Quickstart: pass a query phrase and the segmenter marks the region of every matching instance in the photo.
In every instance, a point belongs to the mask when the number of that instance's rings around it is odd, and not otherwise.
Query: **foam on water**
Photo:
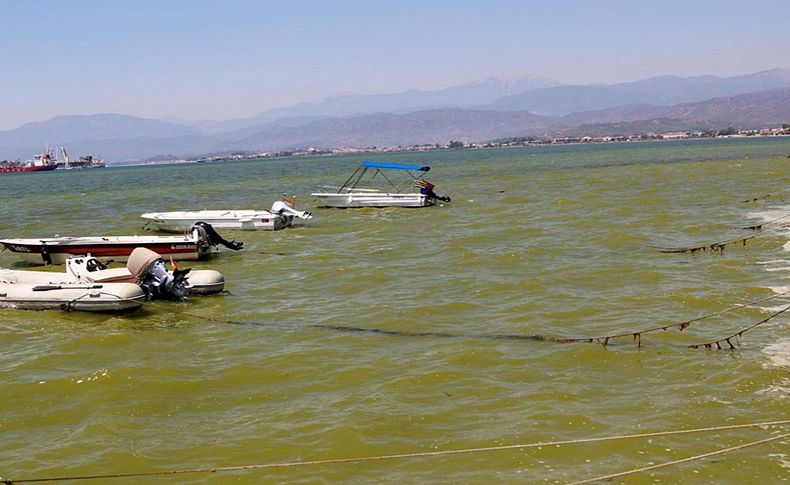
[[[784,339],[769,345],[762,351],[770,357],[767,365],[774,367],[790,367],[790,339]],[[790,388],[786,387],[782,389],[785,394],[790,394]],[[790,386],[790,381],[786,383]]]
[[[748,215],[761,220],[766,224],[771,223],[775,224],[764,229],[774,234],[785,237],[790,237],[790,225],[785,219],[790,211],[790,206],[786,205],[768,208]],[[766,346],[762,351],[768,356],[767,367],[790,367],[790,339],[785,338]],[[757,263],[766,271],[774,274],[778,273],[782,280],[790,278],[790,260],[778,258]],[[785,296],[773,301],[775,304],[765,309],[776,313],[787,307],[790,302],[790,296]],[[787,386],[773,386],[764,392],[775,393],[781,397],[786,397],[790,392],[790,380],[786,381]],[[777,295],[790,292],[790,286],[774,286],[769,288]],[[780,328],[787,328],[788,318],[783,316],[779,322]],[[790,252],[790,240],[782,246],[784,253]]]

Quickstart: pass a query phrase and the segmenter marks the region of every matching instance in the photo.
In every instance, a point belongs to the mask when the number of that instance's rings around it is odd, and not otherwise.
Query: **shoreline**
[[[108,167],[124,167],[164,165],[208,163],[218,163],[230,161],[251,160],[266,160],[330,156],[340,155],[406,153],[438,151],[461,149],[480,150],[504,148],[552,147],[563,146],[631,144],[635,143],[656,142],[698,141],[713,140],[740,140],[790,137],[790,128],[786,133],[766,134],[707,136],[679,137],[665,138],[661,136],[622,140],[599,140],[595,139],[580,141],[521,141],[474,143],[452,142],[456,145],[448,144],[414,145],[391,147],[341,148],[330,150],[321,150],[313,149],[275,152],[262,152],[251,154],[229,156],[203,157],[195,159],[175,159],[156,161],[124,162],[107,164]]]

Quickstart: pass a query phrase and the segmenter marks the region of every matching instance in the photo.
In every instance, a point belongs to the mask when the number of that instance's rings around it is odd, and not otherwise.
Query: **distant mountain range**
[[[511,82],[491,78],[481,82],[466,84],[433,91],[410,90],[398,93],[374,95],[343,94],[329,97],[317,103],[303,103],[287,108],[271,110],[251,118],[230,120],[218,122],[205,121],[194,123],[180,121],[211,133],[222,133],[271,123],[279,120],[281,125],[290,125],[295,126],[324,118],[339,118],[380,113],[400,114],[431,109],[464,108],[486,105],[506,96],[560,85],[555,82],[536,79],[527,79]]]
[[[264,112],[254,118],[217,121],[152,120],[117,114],[58,116],[43,122],[30,123],[14,130],[0,131],[0,159],[28,158],[46,147],[64,146],[74,155],[100,155],[112,163],[166,156],[182,158],[239,150],[252,151],[279,151],[312,147],[326,149],[345,147],[355,148],[463,141],[479,141],[518,136],[595,136],[725,128],[750,129],[790,122],[790,69],[774,69],[754,74],[725,78],[710,76],[687,78],[664,76],[636,82],[607,85],[571,86],[540,80],[524,80],[510,83],[494,79],[433,91],[414,90],[382,95],[339,95],[317,102]]]
[[[562,116],[578,112],[604,109],[626,105],[643,104],[666,106],[687,102],[703,101],[711,98],[758,92],[772,89],[790,87],[790,69],[774,69],[753,74],[726,78],[708,76],[685,78],[674,76],[662,76],[635,82],[607,85],[547,87],[501,98],[489,104],[487,108],[498,111],[511,110],[522,110],[550,116]]]

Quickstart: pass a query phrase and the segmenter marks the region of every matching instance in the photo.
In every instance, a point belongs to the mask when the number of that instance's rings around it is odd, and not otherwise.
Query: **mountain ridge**
[[[582,109],[561,115],[546,115],[523,109],[493,109],[490,105],[515,99],[506,95],[487,105],[476,104],[478,98],[468,95],[465,108],[443,105],[442,100],[454,99],[485,84],[483,97],[492,95],[490,90],[529,89],[519,95],[523,99],[541,99],[537,94],[568,92],[574,85],[541,87],[537,84],[515,83],[508,86],[501,80],[488,80],[436,91],[422,91],[416,99],[413,90],[362,101],[360,95],[342,95],[339,99],[351,100],[354,110],[391,103],[401,108],[395,112],[382,111],[352,115],[336,116],[309,112],[309,104],[299,105],[301,110],[277,112],[296,116],[282,116],[254,124],[234,122],[224,125],[235,129],[220,131],[177,122],[142,118],[119,114],[75,115],[57,116],[47,121],[30,123],[14,130],[0,131],[0,159],[26,158],[41,151],[44,146],[66,146],[73,155],[100,154],[111,161],[139,160],[163,154],[190,155],[240,150],[263,151],[291,150],[312,147],[326,149],[389,146],[457,141],[483,141],[511,136],[543,136],[575,134],[628,134],[626,130],[671,129],[755,128],[767,123],[790,123],[790,70],[774,69],[749,75],[721,78],[710,76],[691,78],[664,76],[615,85],[582,86],[583,99],[574,105],[567,97],[555,98],[552,110],[563,113],[571,106],[605,106],[597,109]],[[773,89],[708,98],[702,101],[684,101],[668,105],[660,103],[669,99],[693,97],[707,89],[711,92],[755,89],[766,85]],[[418,97],[438,106],[419,109]],[[413,108],[397,101],[408,98]],[[614,101],[636,101],[613,105]]]
[[[539,114],[554,116],[563,116],[576,112],[596,110],[631,104],[640,104],[671,105],[684,102],[703,101],[710,98],[790,87],[790,70],[776,68],[752,74],[722,78],[714,76],[700,76],[689,78],[667,75],[631,82],[608,85],[599,85],[577,86],[571,85],[543,88],[512,96],[506,96],[484,107],[495,110],[524,110]]]

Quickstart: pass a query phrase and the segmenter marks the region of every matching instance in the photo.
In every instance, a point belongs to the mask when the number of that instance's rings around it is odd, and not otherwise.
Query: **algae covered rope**
[[[675,327],[682,332],[693,323],[751,306],[790,294],[789,290],[746,303],[737,305],[712,313],[677,323],[653,327],[641,330],[609,335],[590,337],[567,337],[535,334],[531,335],[515,334],[463,334],[434,331],[424,331],[420,332],[353,326],[317,324],[306,325],[302,328],[317,329],[349,333],[366,333],[390,336],[413,337],[497,339],[548,342],[561,344],[574,343],[598,343],[606,348],[611,340],[622,338],[631,338],[636,342],[638,347],[642,348],[642,335],[648,333],[668,330]],[[293,326],[268,322],[240,321],[227,320],[184,312],[182,314],[209,321],[238,325],[261,325],[291,329]],[[718,340],[725,343],[729,339],[739,338],[742,334],[762,324],[784,312],[787,308],[742,330],[731,336]],[[711,341],[711,348],[717,341]]]
[[[748,226],[741,229],[756,231],[761,231],[764,226],[768,226],[773,225],[780,221],[790,218],[790,214],[785,215],[758,225]],[[784,226],[779,226],[782,227]]]
[[[663,253],[689,253],[706,252],[708,251],[716,253],[723,253],[726,246],[739,243],[745,246],[747,241],[748,241],[758,236],[756,235],[752,235],[746,237],[719,242],[712,243],[698,246],[684,247],[670,247],[656,248]]]
[[[740,337],[745,333],[767,322],[777,316],[789,310],[790,310],[790,306],[789,306],[770,315],[764,319],[753,324],[731,335],[715,340],[687,346],[694,349],[701,348],[712,349],[715,345],[717,350],[722,350],[722,343],[728,344],[731,350],[736,349],[736,345],[731,342],[735,340],[738,348],[740,345]]]
[[[773,230],[785,227],[785,224],[778,224],[783,220],[790,218],[790,213],[758,225],[743,227],[741,229],[757,232],[757,234],[732,239],[695,246],[679,247],[656,247],[661,253],[689,253],[706,252],[723,253],[727,246],[735,244],[741,244],[745,246],[747,241],[755,238],[759,235],[766,234]]]
[[[751,198],[751,199],[742,200],[741,203],[752,203],[754,202],[766,200],[772,197],[772,195],[771,194],[767,194],[765,195]]]
[[[540,336],[540,340],[551,341],[557,343],[598,343],[604,346],[608,345],[610,340],[630,337],[637,342],[638,347],[642,347],[642,335],[646,333],[661,331],[665,331],[672,328],[676,328],[682,332],[692,324],[700,321],[761,303],[790,294],[790,290],[784,292],[775,294],[768,297],[737,305],[709,314],[692,319],[673,324],[658,326],[636,331],[624,333],[593,337],[566,337]],[[765,322],[761,321],[739,332],[739,335]],[[769,320],[785,311],[786,309],[768,317],[765,321]]]

